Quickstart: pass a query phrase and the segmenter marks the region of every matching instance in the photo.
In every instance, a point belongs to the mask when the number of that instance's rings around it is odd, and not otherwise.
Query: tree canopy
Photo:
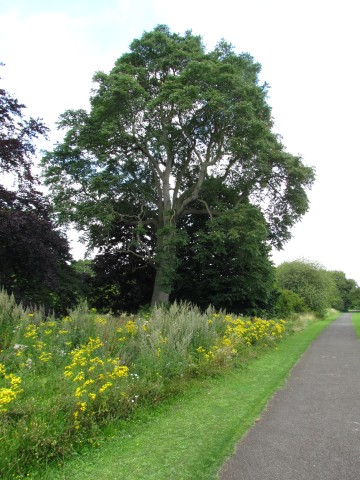
[[[152,299],[153,303],[167,301],[174,286],[178,264],[177,251],[188,239],[181,226],[186,218],[187,225],[201,215],[212,221],[232,209],[251,204],[260,209],[266,220],[269,241],[278,248],[290,237],[290,229],[308,209],[306,190],[314,180],[314,170],[304,165],[301,158],[286,151],[278,135],[274,133],[270,107],[267,103],[267,86],[259,84],[260,65],[248,54],[237,54],[232,46],[222,40],[212,52],[206,52],[200,37],[188,32],[183,36],[171,32],[166,26],[161,25],[132,42],[130,50],[119,58],[109,74],[99,72],[93,77],[96,85],[91,100],[91,111],[69,110],[60,116],[59,126],[65,130],[65,139],[43,158],[43,163],[48,184],[61,221],[72,221],[87,232],[90,246],[96,247],[116,241],[113,232],[123,228],[127,233],[121,237],[116,248],[153,266],[156,272]],[[205,186],[212,180],[214,202],[210,205],[205,199]],[[229,204],[225,189],[231,190],[232,200]]]

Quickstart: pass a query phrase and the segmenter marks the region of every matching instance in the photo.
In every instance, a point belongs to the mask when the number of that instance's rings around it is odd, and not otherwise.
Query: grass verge
[[[237,440],[245,433],[256,420],[275,391],[282,386],[290,370],[310,344],[327,325],[337,317],[338,313],[330,316],[323,320],[311,323],[309,327],[285,339],[276,349],[268,350],[257,359],[251,360],[245,370],[236,369],[221,376],[194,382],[182,395],[149,410],[141,409],[131,421],[123,421],[108,429],[108,438],[98,449],[87,452],[57,469],[49,468],[32,477],[41,479],[76,480],[108,479],[115,480],[169,480],[204,480],[215,479],[219,468],[231,453]]]
[[[360,312],[355,312],[357,313],[352,313],[352,320],[354,328],[359,338],[360,338]]]

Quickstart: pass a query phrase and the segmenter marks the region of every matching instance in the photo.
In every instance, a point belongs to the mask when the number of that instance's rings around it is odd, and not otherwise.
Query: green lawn
[[[133,420],[121,423],[109,430],[109,437],[98,449],[89,451],[67,463],[60,469],[49,468],[32,478],[75,480],[121,480],[169,480],[207,480],[216,478],[218,470],[233,450],[236,442],[256,420],[275,391],[283,385],[292,367],[315,338],[339,314],[334,314],[325,320],[314,322],[306,329],[287,338],[276,349],[268,350],[257,359],[251,361],[246,369],[237,369],[224,375],[194,383],[184,394],[152,410],[141,410]]]

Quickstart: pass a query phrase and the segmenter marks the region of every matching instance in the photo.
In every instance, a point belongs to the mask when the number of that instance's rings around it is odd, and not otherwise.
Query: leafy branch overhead
[[[212,218],[225,210],[249,203],[260,206],[266,218],[271,242],[279,248],[290,236],[289,229],[306,212],[308,205],[306,190],[313,182],[314,174],[312,169],[303,165],[301,159],[286,152],[278,137],[272,130],[271,110],[266,101],[267,87],[258,83],[259,66],[249,54],[237,54],[231,45],[222,40],[212,52],[206,52],[200,37],[187,32],[182,36],[170,32],[166,26],[159,26],[131,43],[129,52],[120,56],[110,74],[99,72],[93,77],[96,85],[91,100],[91,112],[67,110],[60,118],[59,126],[66,131],[64,141],[43,159],[48,184],[51,188],[61,221],[73,221],[87,230],[92,246],[99,246],[106,236],[111,242],[111,231],[116,223],[124,223],[131,230],[135,224],[143,226],[142,240],[123,247],[141,255],[147,237],[155,234],[157,241],[153,251],[160,289],[171,290],[171,284],[162,278],[161,269],[176,255],[170,233],[168,237],[155,233],[172,225],[177,233],[180,219],[200,214]],[[232,204],[223,203],[215,190],[216,206],[206,200],[203,194],[206,183],[215,178],[217,187],[231,190]]]

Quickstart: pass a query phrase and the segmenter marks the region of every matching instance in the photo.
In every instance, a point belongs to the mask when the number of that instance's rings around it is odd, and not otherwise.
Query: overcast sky
[[[309,195],[311,203],[310,210],[293,230],[293,237],[281,252],[274,253],[273,259],[276,264],[302,257],[322,264],[325,268],[341,270],[360,284],[359,235],[360,231],[359,198],[359,149],[360,75],[359,58],[360,34],[357,0],[184,0],[176,2],[165,0],[0,0],[0,60],[7,65],[1,69],[2,86],[28,106],[27,114],[42,117],[53,131],[52,142],[59,137],[54,125],[59,115],[68,108],[87,108],[93,73],[98,70],[109,71],[118,57],[127,50],[131,41],[160,24],[167,24],[172,31],[183,34],[187,29],[201,35],[209,50],[222,38],[232,43],[238,52],[249,52],[262,66],[261,80],[270,83],[269,102],[272,108],[276,132],[281,134],[288,151],[302,156],[305,163],[316,168],[317,180]],[[82,255],[82,249],[74,245],[73,255],[78,258]]]

